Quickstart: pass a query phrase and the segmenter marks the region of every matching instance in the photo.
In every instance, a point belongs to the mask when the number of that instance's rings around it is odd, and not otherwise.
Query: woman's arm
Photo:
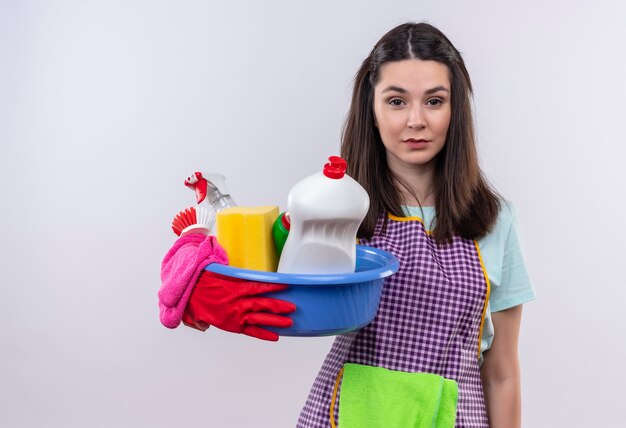
[[[502,311],[492,313],[492,319],[495,333],[491,348],[485,353],[483,363],[481,367],[481,375],[489,420],[491,428],[521,428],[521,399],[520,376],[518,353],[518,342],[522,310],[522,304]]]

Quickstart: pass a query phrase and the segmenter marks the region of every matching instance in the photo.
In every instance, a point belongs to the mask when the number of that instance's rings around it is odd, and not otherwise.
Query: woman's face
[[[406,168],[415,169],[434,168],[434,159],[444,146],[451,115],[451,87],[447,65],[432,61],[413,59],[385,63],[381,68],[378,82],[374,88],[374,113],[377,127],[386,150],[389,167],[393,171]]]

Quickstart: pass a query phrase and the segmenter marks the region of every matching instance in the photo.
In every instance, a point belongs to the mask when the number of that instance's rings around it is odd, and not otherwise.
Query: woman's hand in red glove
[[[204,331],[211,325],[226,331],[244,334],[265,340],[278,341],[278,334],[261,327],[289,328],[294,322],[288,317],[276,314],[286,314],[295,311],[296,307],[293,303],[259,295],[265,293],[285,290],[288,286],[284,284],[279,284],[248,281],[216,274],[205,270],[200,275],[185,309],[182,320],[185,325]]]

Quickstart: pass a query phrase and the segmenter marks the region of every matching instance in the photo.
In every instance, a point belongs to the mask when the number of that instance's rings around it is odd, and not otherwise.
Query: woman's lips
[[[424,139],[408,139],[402,141],[407,144],[410,148],[415,149],[420,149],[425,147],[428,145],[429,141]]]

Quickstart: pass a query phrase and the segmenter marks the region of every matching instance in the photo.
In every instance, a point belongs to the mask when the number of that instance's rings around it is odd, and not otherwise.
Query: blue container
[[[399,267],[398,259],[389,252],[365,246],[356,245],[356,269],[355,273],[339,274],[289,274],[242,269],[214,263],[207,266],[206,270],[219,274],[253,281],[289,284],[289,288],[279,292],[267,293],[268,296],[294,303],[297,308],[295,312],[289,315],[293,321],[293,326],[289,328],[267,328],[283,336],[324,336],[341,334],[362,328],[374,319],[380,300],[384,279],[397,271]]]

